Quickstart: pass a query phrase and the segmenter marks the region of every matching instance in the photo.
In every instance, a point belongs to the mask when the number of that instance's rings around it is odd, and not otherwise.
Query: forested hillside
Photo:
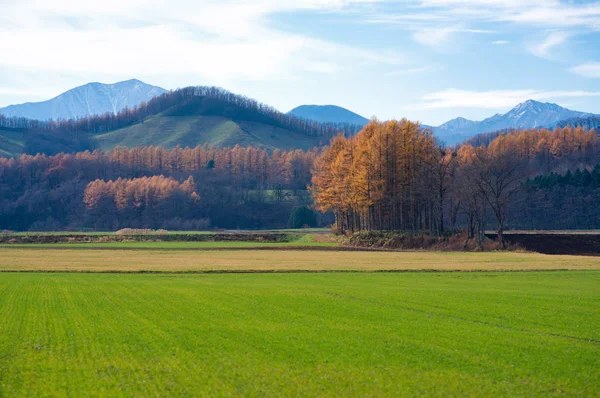
[[[584,128],[590,129],[594,129],[598,130],[600,127],[600,115],[594,115],[592,116],[584,117],[567,119],[560,122],[558,124],[559,127],[563,127],[570,126],[575,127],[580,126]]]
[[[361,126],[336,123],[319,123],[284,114],[271,107],[246,97],[234,94],[216,87],[189,87],[164,94],[134,108],[126,108],[119,112],[93,116],[80,119],[49,121],[40,121],[21,118],[8,118],[0,115],[0,127],[11,134],[20,146],[11,145],[0,137],[0,152],[13,156],[20,154],[19,150],[27,154],[70,152],[99,149],[109,150],[119,145],[130,147],[154,145],[168,148],[203,145],[218,147],[230,147],[236,144],[268,149],[308,149],[327,144],[330,138],[341,132],[349,136],[360,130]]]
[[[111,230],[127,227],[142,227],[176,229],[236,228],[285,228],[293,208],[309,204],[310,200],[306,187],[310,180],[310,170],[317,151],[269,151],[250,148],[211,149],[203,147],[167,150],[163,148],[146,147],[132,149],[120,148],[105,153],[97,151],[50,156],[42,155],[23,155],[17,158],[0,158],[0,229],[31,230],[59,230],[67,228],[87,228]]]

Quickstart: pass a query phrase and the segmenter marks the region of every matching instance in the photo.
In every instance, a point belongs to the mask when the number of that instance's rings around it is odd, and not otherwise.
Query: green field
[[[0,396],[371,396],[598,396],[600,360],[600,271],[492,273],[407,273],[191,275],[0,273]]]

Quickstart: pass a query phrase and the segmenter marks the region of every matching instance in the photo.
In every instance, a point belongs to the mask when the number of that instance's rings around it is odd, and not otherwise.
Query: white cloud
[[[541,57],[546,57],[551,48],[564,42],[570,33],[565,31],[577,28],[579,32],[587,30],[600,31],[600,3],[580,4],[555,0],[531,0],[527,1],[517,0],[412,0],[412,5],[399,11],[375,14],[365,20],[370,23],[395,25],[413,32],[412,36],[415,41],[425,46],[434,47],[442,47],[455,41],[455,32],[487,33],[496,29],[473,29],[483,27],[493,26],[503,29],[506,22],[520,25],[525,28],[542,26],[548,29],[561,29],[563,32],[553,32],[544,42],[529,46],[530,51]],[[507,44],[500,39],[493,44]]]
[[[512,8],[522,8],[528,6],[539,6],[558,3],[556,1],[540,0],[528,0],[526,3],[521,0],[504,0],[500,1],[496,0],[421,0],[420,5],[427,7],[475,7]]]
[[[530,24],[554,27],[568,27],[587,28],[596,31],[600,30],[600,4],[582,4],[570,3],[564,4],[557,2],[553,2],[546,6],[529,8],[520,12],[513,12],[500,15],[498,19],[523,24]]]
[[[597,1],[582,4],[571,1],[547,0],[502,0],[415,0],[410,2],[411,6],[396,12],[380,13],[367,18],[367,22],[399,26],[412,31],[416,31],[413,36],[417,42],[427,46],[442,45],[448,43],[456,31],[443,25],[453,24],[465,27],[476,27],[493,25],[503,29],[506,22],[518,25],[523,28],[535,28],[557,29],[581,32],[590,31],[600,31],[600,5]],[[541,47],[539,52],[544,53],[554,44],[550,41],[547,48]],[[558,32],[550,40],[560,40]]]
[[[497,41],[493,41],[492,44],[497,45],[502,45],[509,44],[509,41],[505,40],[495,40]]]
[[[546,58],[552,55],[550,51],[566,42],[570,35],[568,33],[561,31],[555,31],[549,33],[547,37],[542,41],[538,43],[529,46],[529,51],[536,56],[542,58]]]
[[[481,92],[455,89],[448,89],[423,96],[422,103],[414,106],[413,109],[425,108],[430,109],[453,108],[476,108],[495,109],[511,107],[521,102],[531,99],[545,101],[557,98],[600,97],[600,92],[580,91],[543,91],[530,89],[522,90],[494,90]]]
[[[422,0],[418,2],[421,7],[436,10],[440,14],[451,15],[472,20],[505,21],[527,25],[531,24],[550,27],[584,27],[600,31],[600,6],[597,2],[589,3],[562,2],[558,0],[505,0],[501,1],[493,0]]]
[[[410,68],[395,70],[386,74],[386,76],[395,76],[410,75],[417,74],[429,71],[434,69],[432,65],[427,65],[422,67]]]
[[[452,28],[426,28],[414,32],[412,36],[414,40],[420,44],[427,46],[433,47],[443,45],[448,41],[450,37],[456,31]]]
[[[431,47],[440,47],[446,45],[454,34],[459,33],[481,33],[485,34],[490,33],[495,33],[494,31],[477,29],[470,29],[458,27],[435,27],[433,28],[425,28],[416,30],[412,35],[413,39],[420,44]]]
[[[20,69],[78,74],[137,76],[144,74],[179,74],[194,75],[213,84],[225,84],[234,79],[253,80],[268,78],[275,79],[299,73],[334,73],[341,69],[368,64],[400,65],[404,62],[402,56],[393,52],[385,53],[342,45],[317,39],[304,35],[284,32],[270,27],[269,18],[272,14],[302,10],[325,12],[339,11],[352,4],[369,3],[374,0],[255,0],[251,2],[235,0],[107,0],[97,1],[75,0],[1,0],[0,5],[0,53],[11,55],[0,58],[0,67],[7,69]],[[12,23],[8,25],[1,23],[10,16]]]
[[[578,65],[569,69],[572,72],[585,77],[596,78],[600,78],[600,62],[591,62]]]

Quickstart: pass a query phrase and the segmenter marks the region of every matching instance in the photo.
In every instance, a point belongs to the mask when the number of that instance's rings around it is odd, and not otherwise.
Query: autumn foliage
[[[316,207],[322,211],[332,210],[336,215],[336,224],[340,232],[366,229],[395,230],[401,229],[410,230],[435,229],[434,225],[439,219],[434,196],[429,195],[436,187],[435,167],[445,155],[440,152],[430,131],[415,123],[406,120],[382,122],[371,121],[357,136],[347,139],[341,135],[333,139],[331,144],[315,162],[312,183]]]
[[[16,158],[0,158],[0,229],[37,230],[74,228],[115,229],[129,227],[144,228],[191,229],[214,227],[229,228],[286,227],[293,207],[305,204],[309,197],[299,200],[310,181],[310,170],[319,151],[269,151],[248,147],[216,149],[199,146],[195,148],[176,148],[169,150],[159,147],[117,148],[111,152],[88,151],[71,154],[23,156]],[[199,198],[192,198],[194,192]]]
[[[170,220],[180,218],[187,218],[194,219],[194,210],[200,199],[199,195],[195,192],[195,182],[191,176],[181,184],[173,178],[168,178],[161,176],[144,177],[132,179],[118,179],[114,181],[95,180],[87,185],[84,195],[84,201],[93,218],[118,217],[122,222],[127,220],[153,227],[164,224],[164,220]]]
[[[406,120],[384,122],[372,121],[358,134],[350,138],[344,135],[334,137],[327,148],[311,150],[271,151],[248,147],[214,149],[204,146],[167,150],[160,147],[117,148],[109,152],[93,151],[52,155],[23,155],[16,158],[0,158],[0,229],[31,230],[51,230],[71,228],[116,229],[129,227],[178,229],[217,228],[274,228],[287,226],[294,208],[311,207],[322,212],[318,214],[318,225],[327,225],[335,219],[335,227],[341,232],[363,230],[388,230],[439,234],[465,228],[469,238],[481,237],[483,229],[496,228],[500,235],[504,228],[600,228],[600,189],[592,181],[594,167],[600,163],[599,141],[596,132],[578,128],[537,129],[483,135],[457,147],[447,148],[436,141],[428,129]],[[580,170],[575,182],[569,184],[545,183],[541,176],[565,176],[570,171]],[[540,182],[535,189],[527,180]]]
[[[404,120],[382,122],[372,121],[358,134],[351,138],[338,135],[316,160],[313,170],[312,189],[317,210],[334,212],[336,216],[336,227],[339,232],[367,230],[397,230],[440,234],[459,225],[467,227],[469,237],[482,236],[486,223],[494,223],[501,241],[507,218],[515,209],[518,195],[526,178],[560,169],[578,166],[591,167],[600,160],[598,138],[595,132],[577,128],[558,128],[552,131],[544,129],[516,131],[494,135],[485,135],[455,148],[446,148],[435,141],[430,131],[416,123]],[[519,206],[527,206],[526,199],[521,197]]]

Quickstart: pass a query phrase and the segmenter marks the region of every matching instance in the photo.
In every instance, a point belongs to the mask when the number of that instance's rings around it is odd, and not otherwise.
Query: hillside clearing
[[[161,114],[147,118],[144,122],[92,137],[102,150],[110,150],[119,145],[128,147],[145,146],[153,145],[171,149],[177,146],[186,147],[195,147],[199,145],[206,145],[217,148],[230,147],[237,145],[268,149],[310,149],[319,145],[319,139],[270,125],[253,122],[234,121],[220,116],[169,116]]]

